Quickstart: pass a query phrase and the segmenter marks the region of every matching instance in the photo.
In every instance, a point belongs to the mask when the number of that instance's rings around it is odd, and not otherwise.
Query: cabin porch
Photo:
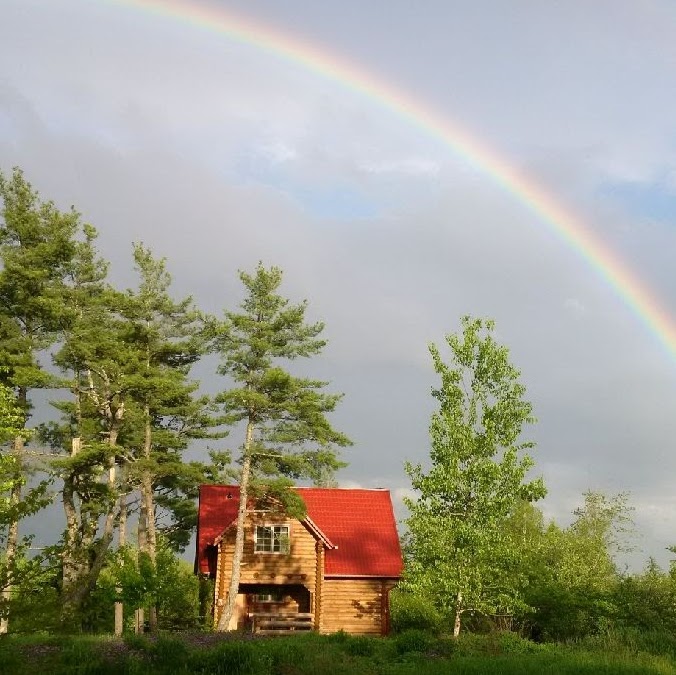
[[[240,584],[234,613],[229,626],[229,630],[240,630],[256,632],[285,632],[289,630],[310,630],[314,627],[312,609],[313,597],[308,588],[301,584],[247,584]]]

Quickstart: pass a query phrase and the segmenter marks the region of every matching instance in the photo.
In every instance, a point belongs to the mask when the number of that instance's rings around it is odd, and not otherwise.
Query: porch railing
[[[252,623],[252,632],[264,635],[283,634],[287,634],[292,631],[308,631],[312,630],[314,625],[313,620],[315,616],[311,613],[293,613],[283,614],[261,613],[254,613],[250,615]]]

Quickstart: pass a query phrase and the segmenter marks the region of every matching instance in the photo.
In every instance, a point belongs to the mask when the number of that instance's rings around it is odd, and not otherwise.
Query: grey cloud
[[[215,313],[239,300],[238,268],[251,268],[259,260],[285,268],[285,291],[292,297],[309,299],[311,316],[325,320],[330,344],[321,360],[306,367],[346,395],[334,421],[357,442],[345,455],[350,462],[342,481],[407,490],[403,460],[425,461],[433,376],[426,344],[442,342],[464,313],[496,317],[499,335],[520,368],[540,422],[532,429],[538,467],[550,488],[546,513],[566,518],[586,487],[634,491],[649,552],[660,554],[670,521],[674,395],[676,379],[672,361],[616,294],[554,231],[485,175],[471,170],[434,138],[368,100],[298,68],[222,38],[140,14],[116,11],[113,4],[21,2],[9,1],[0,30],[0,58],[13,65],[0,92],[1,114],[11,122],[0,127],[0,168],[21,165],[43,195],[66,207],[74,203],[101,231],[101,245],[119,285],[131,284],[130,241],[142,240],[167,258],[179,293],[192,293],[204,308]],[[297,0],[290,6],[254,1],[245,10],[307,35],[392,80],[475,130],[581,214],[592,229],[624,254],[640,276],[655,284],[669,313],[674,311],[673,228],[655,223],[647,229],[596,189],[613,175],[647,175],[673,160],[671,91],[661,87],[672,52],[670,25],[647,12],[638,23],[631,4],[621,4],[618,18],[606,25],[608,5],[515,3],[493,11],[429,2],[426,12],[411,12],[410,3],[307,3]],[[339,182],[354,187],[380,206],[377,218],[317,218],[290,189],[241,171],[243,161],[274,165],[281,175],[310,190]],[[365,167],[439,167],[433,175],[407,175],[405,171],[363,171]],[[210,362],[199,371],[207,391],[219,388]],[[586,310],[580,316],[565,307],[572,299]],[[391,19],[384,31],[381,18],[387,9]],[[625,43],[646,48],[625,53]],[[27,30],[34,48],[26,51]]]

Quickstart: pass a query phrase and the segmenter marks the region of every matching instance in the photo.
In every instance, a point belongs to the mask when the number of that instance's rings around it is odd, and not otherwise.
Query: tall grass
[[[312,634],[266,639],[223,639],[204,647],[180,635],[163,635],[156,639],[132,638],[125,641],[84,637],[33,639],[6,637],[0,640],[0,673],[10,675],[34,675],[38,673],[86,675],[102,674],[139,675],[189,674],[256,675],[477,675],[500,673],[506,675],[574,674],[605,675],[676,675],[676,640],[655,634],[611,635],[571,645],[538,645],[508,633],[480,636],[468,634],[456,640],[435,637],[420,631],[410,630],[391,638],[355,637],[340,633],[328,637]]]

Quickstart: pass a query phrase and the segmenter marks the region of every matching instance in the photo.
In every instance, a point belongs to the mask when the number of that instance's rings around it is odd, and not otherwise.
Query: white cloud
[[[276,141],[274,142],[258,145],[256,149],[256,153],[272,164],[280,164],[298,159],[298,153],[297,149],[282,141]]]
[[[575,298],[567,298],[564,302],[564,307],[569,314],[578,319],[584,316],[588,312],[587,308],[579,299]]]
[[[416,176],[438,176],[441,167],[438,161],[421,158],[406,158],[404,159],[363,162],[358,165],[359,169],[367,173],[379,174],[395,173]]]

